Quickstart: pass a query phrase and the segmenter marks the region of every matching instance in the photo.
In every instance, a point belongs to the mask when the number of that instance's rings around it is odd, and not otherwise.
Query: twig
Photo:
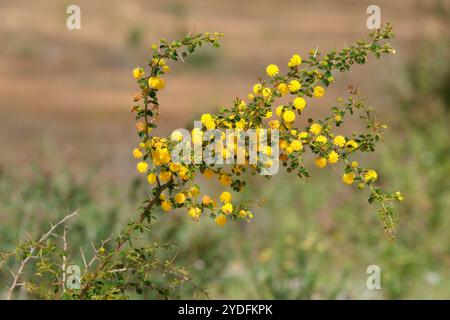
[[[86,261],[84,253],[81,247],[80,246],[80,251],[83,261],[85,269],[87,269],[88,266]]]
[[[11,300],[14,289],[18,286],[18,282],[21,275],[26,265],[31,258],[36,248],[36,244],[34,247],[31,247],[28,256],[22,260],[20,265],[14,277],[13,278],[13,282],[11,286],[9,288],[6,299]],[[66,216],[60,220],[60,221],[53,225],[51,223],[51,226],[47,233],[46,233],[37,241],[37,245],[47,240],[52,234],[56,228],[63,224],[68,220],[78,214],[78,210],[71,214]]]
[[[63,295],[65,292],[66,272],[66,268],[67,256],[66,257],[67,251],[67,231],[68,229],[66,225],[64,228],[62,239],[63,239],[63,253],[62,260],[63,258],[62,269],[62,287]]]

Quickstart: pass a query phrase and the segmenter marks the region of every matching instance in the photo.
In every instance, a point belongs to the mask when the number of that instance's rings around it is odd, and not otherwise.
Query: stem
[[[115,256],[120,252],[124,245],[129,239],[133,231],[133,226],[143,223],[146,217],[145,213],[152,209],[156,205],[159,200],[159,197],[164,190],[168,188],[172,181],[170,181],[162,186],[157,187],[154,197],[147,205],[144,209],[139,218],[133,223],[129,224],[124,232],[120,235],[115,248],[113,252],[105,258],[103,262],[97,267],[93,274],[92,280],[98,277],[100,273],[104,269],[114,256]],[[85,285],[80,294],[80,299],[85,299],[87,291],[91,288],[91,281]]]
[[[53,234],[54,230],[60,226],[62,224],[63,224],[69,219],[78,214],[78,211],[76,211],[71,214],[67,216],[66,216],[50,228],[47,233],[44,234],[37,242],[34,246],[30,248],[29,252],[26,258],[23,259],[14,277],[12,285],[9,287],[6,299],[11,300],[14,289],[18,286],[18,282],[21,275],[25,267],[28,262],[32,257],[33,254],[36,249],[37,245],[47,240]]]

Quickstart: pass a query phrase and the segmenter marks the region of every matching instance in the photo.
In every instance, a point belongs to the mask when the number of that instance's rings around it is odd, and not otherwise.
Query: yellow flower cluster
[[[294,171],[300,176],[310,176],[303,164],[303,153],[309,151],[314,155],[316,167],[322,168],[346,162],[345,171],[342,177],[343,182],[350,185],[356,181],[371,188],[378,177],[376,170],[360,168],[355,160],[349,164],[348,159],[353,152],[372,150],[373,139],[365,140],[364,136],[345,137],[334,132],[333,126],[339,127],[343,122],[346,114],[352,114],[356,108],[370,113],[358,99],[358,94],[353,92],[351,98],[346,102],[338,99],[338,105],[332,108],[333,114],[323,119],[314,120],[307,118],[309,124],[303,129],[296,127],[297,119],[302,118],[306,107],[320,100],[307,101],[311,98],[320,98],[325,95],[326,89],[334,80],[332,73],[344,64],[346,70],[348,62],[341,57],[350,55],[341,55],[334,53],[322,56],[318,50],[313,50],[310,57],[303,60],[299,54],[293,54],[287,63],[288,71],[284,74],[276,64],[268,64],[265,70],[267,77],[254,84],[246,100],[236,97],[231,108],[225,108],[216,114],[204,113],[200,118],[202,128],[194,128],[191,133],[192,143],[199,146],[204,150],[213,138],[206,135],[206,131],[216,129],[257,130],[270,128],[279,130],[279,159],[289,172]],[[256,174],[273,165],[274,150],[269,146],[257,147],[259,154],[257,163],[250,163],[248,150],[243,150],[246,162],[227,167],[211,165],[202,161],[198,162],[175,163],[170,154],[177,143],[191,143],[184,140],[181,132],[173,131],[169,139],[150,135],[159,117],[159,107],[158,94],[166,85],[164,74],[170,71],[167,61],[186,57],[203,44],[207,43],[217,47],[221,33],[205,33],[187,37],[181,41],[168,42],[164,40],[151,48],[153,56],[149,63],[150,71],[137,66],[132,73],[142,92],[135,94],[134,102],[139,103],[133,108],[139,120],[137,127],[141,142],[132,152],[133,157],[140,160],[137,165],[138,172],[147,176],[147,180],[160,195],[154,202],[164,211],[170,211],[177,208],[186,208],[188,216],[195,220],[199,219],[205,211],[209,211],[216,224],[222,227],[229,220],[250,220],[254,215],[248,210],[249,204],[232,203],[232,194],[228,191],[222,192],[219,197],[221,204],[217,205],[210,195],[202,195],[199,187],[193,183],[197,173],[201,173],[207,180],[215,177],[222,186],[238,192],[244,188],[245,182],[241,175],[245,172]],[[225,160],[232,156],[236,159],[241,147],[234,143],[227,143],[229,138],[222,132],[221,138],[223,145],[214,153]],[[378,47],[378,45],[359,48],[366,54]],[[391,197],[387,196],[379,201],[394,198],[400,201],[404,198],[400,193]],[[283,96],[283,104],[272,110],[274,103]],[[375,44],[385,38],[379,37],[373,40]],[[167,190],[167,195],[161,192]]]

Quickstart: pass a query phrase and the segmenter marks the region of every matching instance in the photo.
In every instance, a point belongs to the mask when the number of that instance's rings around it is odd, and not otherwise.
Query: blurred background
[[[393,45],[397,53],[363,66],[357,66],[348,74],[336,74],[336,83],[308,114],[311,118],[327,113],[332,102],[339,96],[345,96],[349,85],[357,86],[375,107],[377,116],[390,127],[374,155],[361,155],[357,161],[378,171],[380,184],[388,191],[401,190],[407,199],[395,208],[400,222],[395,242],[390,242],[385,236],[375,208],[367,204],[367,196],[341,183],[342,167],[321,170],[311,169],[312,177],[306,182],[281,173],[270,182],[258,177],[251,178],[243,199],[264,199],[267,205],[256,210],[252,223],[229,223],[221,229],[206,218],[196,225],[182,212],[160,214],[148,239],[154,241],[175,241],[179,244],[166,255],[188,270],[197,284],[208,289],[211,298],[316,299],[450,299],[450,187],[449,183],[450,165],[450,2],[441,0],[417,1],[236,1],[177,0],[161,1],[76,1],[81,9],[81,30],[68,30],[66,9],[73,1],[42,0],[26,1],[1,0],[0,7],[0,250],[9,250],[28,233],[38,236],[49,222],[79,209],[80,216],[74,226],[70,241],[74,259],[79,260],[78,249],[105,238],[136,213],[148,186],[136,173],[131,151],[138,142],[131,111],[132,95],[137,89],[130,70],[149,59],[150,45],[160,38],[175,39],[191,31],[221,31],[227,35],[220,50],[203,49],[182,65],[174,66],[161,97],[161,134],[167,134],[176,128],[191,126],[201,113],[229,105],[234,97],[245,97],[268,63],[284,66],[294,52],[305,56],[308,50],[317,46],[323,51],[349,45],[368,34],[366,8],[372,3],[380,6],[382,23],[391,22],[396,34]],[[377,264],[382,269],[382,290],[367,290],[366,267]],[[217,197],[220,190],[217,185],[200,181]],[[180,297],[193,298],[193,292],[187,287]],[[358,128],[358,118],[349,126]]]

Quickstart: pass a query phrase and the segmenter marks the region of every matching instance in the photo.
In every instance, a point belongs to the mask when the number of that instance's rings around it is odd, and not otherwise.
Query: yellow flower
[[[165,63],[165,59],[161,58],[157,59],[158,58],[154,58],[153,60],[152,58],[152,64],[156,66],[156,65],[160,66],[164,66],[166,62]]]
[[[346,173],[344,174],[343,174],[342,178],[343,182],[350,185],[351,184],[354,182],[355,175],[352,173]]]
[[[181,132],[176,130],[177,131],[173,131],[171,135],[171,139],[172,141],[176,141],[178,142],[182,141],[183,137],[183,136]]]
[[[246,104],[243,100],[241,100],[238,105],[238,110],[241,111],[245,110],[247,105]]]
[[[282,83],[278,84],[276,88],[277,88],[278,92],[282,95],[284,95],[288,93],[289,93],[289,89],[287,85],[285,83]]]
[[[205,177],[205,178],[209,179],[213,177],[214,175],[214,171],[208,168],[206,168],[203,173],[203,174]]]
[[[158,77],[150,77],[148,81],[148,83],[150,87],[151,88],[159,90],[164,88],[165,87],[165,83],[164,79],[162,79]]]
[[[291,148],[295,151],[300,151],[304,148],[303,147],[302,143],[298,140],[293,140],[290,145]]]
[[[142,161],[138,163],[137,164],[137,168],[138,172],[142,173],[146,173],[148,169],[148,164],[146,162]]]
[[[145,129],[145,124],[142,122],[137,122],[136,124],[136,128],[138,132],[143,132]]]
[[[212,120],[205,123],[205,125],[206,129],[208,130],[212,130],[216,128],[216,125],[214,121]]]
[[[262,89],[262,85],[260,84],[255,84],[253,87],[253,92],[254,94],[258,94],[260,93]]]
[[[302,139],[306,139],[310,136],[309,135],[307,132],[303,131],[299,134],[299,138]]]
[[[320,86],[316,86],[313,93],[314,97],[318,98],[322,97],[325,93],[325,89],[324,88]]]
[[[327,164],[327,160],[324,158],[317,158],[315,162],[316,166],[319,168],[324,168]]]
[[[160,180],[165,183],[169,181],[171,179],[172,175],[173,174],[169,171],[161,171],[159,175]]]
[[[294,54],[291,58],[289,62],[288,63],[288,67],[294,67],[300,65],[302,63],[302,59],[298,54]]]
[[[400,202],[404,200],[404,198],[400,191],[397,191],[395,194],[396,197]]]
[[[133,151],[133,153],[132,153],[134,158],[138,159],[143,157],[143,153],[137,148],[136,147]]]
[[[264,88],[262,91],[263,96],[266,98],[270,97],[272,93],[272,90],[268,88]]]
[[[179,169],[178,173],[179,177],[183,180],[188,180],[189,178],[189,172],[188,168],[187,168],[183,166]]]
[[[246,217],[247,215],[247,211],[243,210],[240,210],[239,212],[239,216],[242,218]]]
[[[245,127],[245,120],[243,119],[241,119],[235,123],[235,127],[238,129],[244,129]]]
[[[262,152],[266,155],[271,156],[272,154],[272,150],[271,146],[264,146],[264,149],[263,147]]]
[[[340,122],[342,119],[343,118],[339,115],[335,115],[334,117],[335,121]]]
[[[301,111],[305,108],[306,104],[306,102],[304,98],[302,97],[297,97],[293,100],[293,104],[296,109]]]
[[[215,218],[215,220],[216,224],[220,226],[224,226],[226,224],[227,220],[226,216],[223,214],[221,214]]]
[[[231,181],[231,177],[230,176],[225,174],[221,174],[219,177],[219,181],[222,185],[226,186],[230,185]]]
[[[172,209],[172,205],[170,201],[162,201],[161,203],[161,207],[165,212],[166,210],[166,212],[171,210]]]
[[[213,121],[213,118],[211,114],[207,113],[205,114],[203,114],[200,119],[202,124],[204,124],[204,125],[208,122]]]
[[[268,123],[271,128],[274,129],[278,129],[280,126],[280,122],[277,120],[270,120],[272,121],[268,121],[270,122]]]
[[[294,112],[290,110],[286,110],[283,114],[283,120],[288,123],[294,122],[295,120],[295,116]]]
[[[157,176],[153,173],[151,173],[147,176],[147,180],[149,184],[155,184],[157,180],[156,177]]]
[[[231,194],[230,193],[225,191],[226,192],[223,192],[220,196],[220,200],[223,202],[230,202],[232,198]]]
[[[300,82],[297,80],[292,80],[291,82],[290,80],[288,87],[291,93],[294,93],[298,91],[299,89],[300,91],[301,86]]]
[[[365,173],[364,178],[366,181],[367,182],[372,181],[372,182],[377,180],[377,172],[374,170],[369,170]]]
[[[279,117],[280,117],[283,111],[284,106],[281,105],[277,107],[275,111],[276,111],[276,115]]]
[[[332,150],[328,156],[328,162],[332,164],[336,163],[337,161],[338,163],[339,158],[339,154],[337,152],[333,151]]]
[[[358,166],[358,162],[357,161],[353,161],[351,164],[352,169],[353,168],[357,168]]]
[[[269,65],[268,65],[266,69],[266,73],[271,77],[272,77],[278,74],[279,73],[279,69],[276,65],[272,64],[271,64]]]
[[[313,124],[312,124],[310,128],[310,132],[316,135],[320,134],[322,130],[322,126],[319,124],[315,123]]]
[[[339,135],[334,138],[333,143],[334,145],[341,148],[345,145],[346,141],[345,137],[341,136],[343,135]]]
[[[197,186],[193,186],[189,189],[188,194],[193,197],[197,197],[200,193],[200,191],[198,187]]]
[[[163,71],[167,73],[168,72],[170,72],[170,67],[166,65],[165,64],[162,68]]]
[[[174,198],[175,198],[175,202],[178,204],[183,204],[185,202],[186,198],[186,197],[184,193],[177,193]]]
[[[145,73],[143,69],[138,67],[134,69],[133,70],[133,77],[136,79],[140,78],[145,75]]]
[[[176,163],[172,162],[173,163],[170,163],[169,167],[170,171],[176,173],[181,169],[182,165],[180,163]]]
[[[213,203],[213,201],[208,195],[204,195],[202,198],[202,201],[203,205],[208,206],[208,205]]]
[[[230,203],[228,202],[224,204],[221,209],[225,214],[230,214],[233,210],[233,205]]]
[[[353,140],[349,140],[345,145],[350,151],[356,149],[358,147],[358,143],[357,143]]]
[[[267,119],[272,117],[273,114],[272,111],[268,111],[265,115],[264,117]]]
[[[162,165],[169,163],[171,161],[171,157],[169,152],[167,148],[160,148],[162,149],[154,150],[151,153],[152,159],[155,164],[159,166]]]
[[[201,214],[201,209],[197,207],[193,207],[188,210],[188,215],[193,218],[196,219],[198,219]]]
[[[320,136],[317,136],[316,141],[317,142],[321,144],[326,144],[328,141],[326,137],[322,135],[318,135]]]

